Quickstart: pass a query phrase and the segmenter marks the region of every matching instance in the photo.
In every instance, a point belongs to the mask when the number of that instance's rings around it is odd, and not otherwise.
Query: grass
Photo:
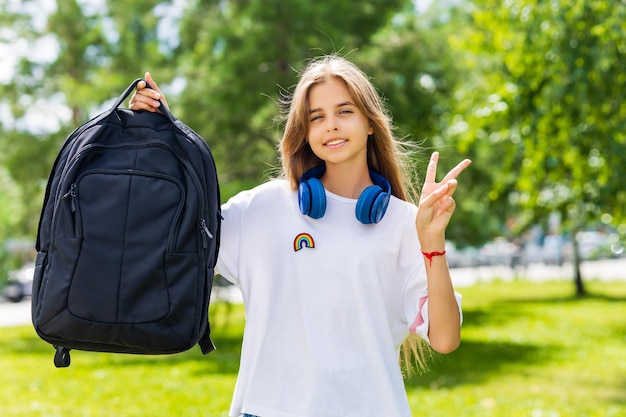
[[[626,417],[626,283],[587,283],[591,295],[580,299],[572,297],[573,284],[566,282],[532,283],[516,281],[485,283],[461,289],[464,299],[463,341],[461,347],[450,355],[433,357],[429,371],[405,381],[414,416],[511,417]],[[122,355],[72,351],[72,366],[57,370],[52,363],[53,352],[50,346],[38,338],[30,326],[3,328],[0,334],[0,416],[65,417],[226,416],[236,378],[243,314],[240,306],[213,305],[214,336],[218,350],[205,357],[196,348],[181,354],[165,356]]]
[[[429,372],[407,382],[411,404],[415,415],[441,416],[572,417],[597,417],[626,416],[626,283],[588,283],[590,296],[580,299],[572,297],[573,284],[566,282],[553,282],[540,284],[495,282],[462,289],[465,313],[461,348],[449,355],[436,358]]]

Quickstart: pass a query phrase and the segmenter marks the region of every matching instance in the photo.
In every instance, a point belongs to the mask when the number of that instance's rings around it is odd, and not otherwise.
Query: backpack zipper
[[[200,231],[202,236],[203,244],[203,248],[206,249],[208,248],[208,240],[212,240],[214,237],[210,232],[207,226],[206,220],[203,217],[200,221]]]
[[[165,143],[150,143],[149,146],[159,147],[167,150],[176,156],[192,179],[195,186],[198,191],[200,203],[199,214],[203,248],[208,248],[208,239],[214,239],[209,230],[205,219],[201,217],[206,208],[206,198],[205,193],[207,191],[202,188],[202,184],[197,174],[190,166],[190,162],[177,153],[172,147]],[[75,169],[79,162],[86,154],[95,149],[109,149],[138,148],[144,146],[147,141],[139,141],[132,143],[127,143],[116,145],[107,145],[96,143],[92,143],[88,144],[71,159],[67,166],[62,172],[60,177],[59,184],[63,184],[69,173]],[[53,211],[53,217],[51,231],[51,244],[54,243],[55,221],[54,217],[57,211],[57,204],[55,204]],[[71,194],[71,185],[69,191]]]

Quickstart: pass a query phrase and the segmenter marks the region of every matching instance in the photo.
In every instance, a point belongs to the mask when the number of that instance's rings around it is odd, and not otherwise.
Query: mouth
[[[342,145],[348,141],[347,139],[342,139],[338,138],[336,139],[332,139],[327,142],[323,143],[325,147],[334,148],[338,147]]]

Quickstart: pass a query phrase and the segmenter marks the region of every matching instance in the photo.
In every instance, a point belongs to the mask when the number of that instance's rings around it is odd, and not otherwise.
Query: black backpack
[[[136,79],[109,109],[76,129],[65,141],[52,168],[45,194],[36,243],[37,254],[32,297],[32,321],[39,336],[56,348],[54,362],[57,367],[70,366],[69,349],[106,352],[145,354],[165,354],[181,352],[199,344],[204,355],[215,349],[209,337],[208,308],[219,244],[221,218],[219,185],[214,160],[207,143],[161,105],[162,114],[119,108],[141,79]]]

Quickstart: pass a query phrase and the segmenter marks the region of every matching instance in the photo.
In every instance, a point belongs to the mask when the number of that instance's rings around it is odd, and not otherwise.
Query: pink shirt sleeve
[[[409,328],[411,333],[416,333],[425,340],[429,342],[428,334],[429,328],[428,305],[428,295],[427,293],[419,298],[418,310],[417,315],[412,323]],[[461,319],[461,324],[463,319],[461,305],[462,297],[460,293],[455,292],[455,297],[459,308],[459,312]]]

